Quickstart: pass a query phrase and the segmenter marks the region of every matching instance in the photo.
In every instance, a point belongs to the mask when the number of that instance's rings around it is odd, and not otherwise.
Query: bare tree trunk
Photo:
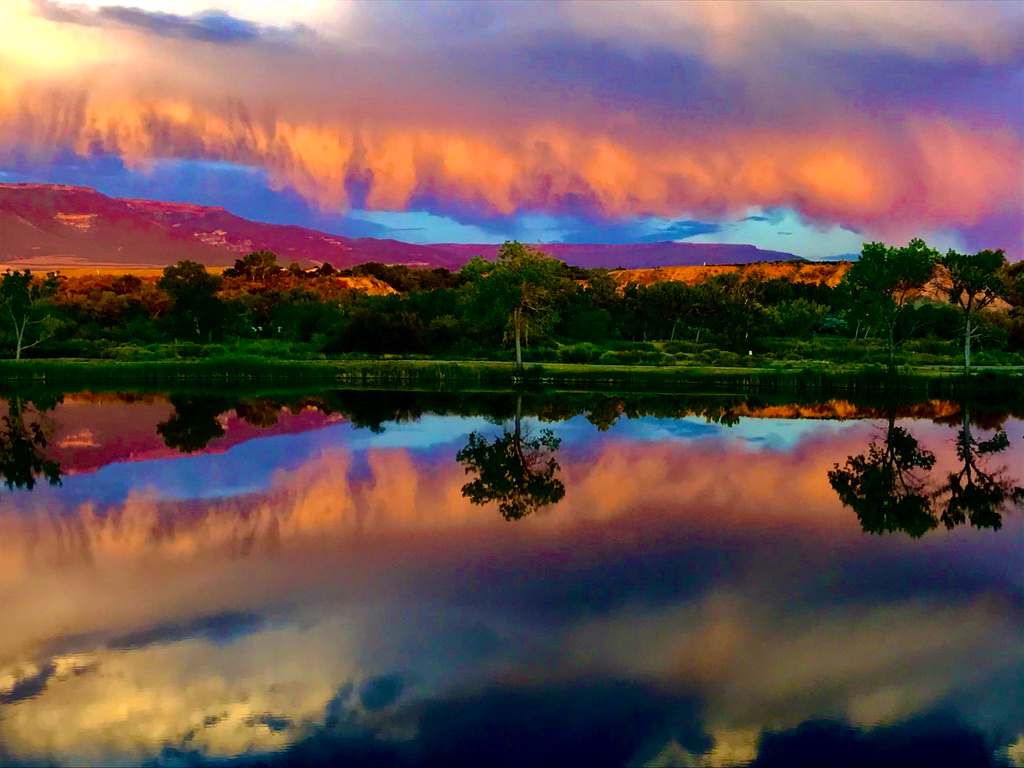
[[[968,374],[970,370],[971,356],[971,340],[972,332],[971,317],[969,313],[966,317],[964,344],[964,368],[965,374]]]
[[[888,342],[889,364],[889,370],[895,370],[895,321],[890,321],[888,329]]]
[[[523,369],[521,338],[522,322],[522,307],[516,307],[513,316],[516,361],[516,366],[519,371]]]
[[[25,328],[25,321],[20,326],[16,326],[16,361],[20,361],[22,353]]]
[[[969,298],[965,316],[964,352],[964,369],[965,375],[969,374],[971,359],[972,316],[971,309],[972,311],[971,301]]]

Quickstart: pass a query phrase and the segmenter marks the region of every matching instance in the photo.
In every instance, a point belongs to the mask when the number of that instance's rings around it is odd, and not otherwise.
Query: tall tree
[[[880,322],[886,333],[888,357],[890,369],[895,368],[895,353],[899,341],[898,330],[909,302],[931,277],[938,254],[921,239],[913,239],[906,247],[891,247],[879,242],[864,244],[860,258],[851,268],[844,279],[855,301],[868,308],[869,313]]]
[[[172,314],[179,328],[199,342],[205,337],[208,341],[224,321],[224,305],[216,296],[221,281],[218,276],[210,274],[202,264],[190,261],[181,261],[174,265],[166,267],[158,283],[158,287],[165,291],[173,301]]]
[[[965,374],[970,372],[972,338],[976,333],[974,321],[975,314],[996,301],[1006,291],[1005,272],[1007,262],[1003,250],[983,250],[971,255],[949,250],[941,260],[949,277],[941,285],[949,300],[963,310],[964,318],[963,353]]]
[[[49,273],[44,280],[35,279],[29,269],[24,271],[6,270],[0,280],[0,301],[10,322],[13,332],[16,360],[20,360],[24,351],[41,343],[52,335],[52,319],[45,313],[46,301],[56,293],[58,286],[56,273]],[[38,328],[42,331],[34,336],[34,340],[29,340],[33,335],[32,330]]]
[[[528,341],[530,333],[543,327],[551,317],[554,299],[562,283],[570,283],[564,275],[565,264],[519,242],[511,241],[503,244],[499,250],[497,261],[484,280],[492,290],[487,292],[508,315],[508,332],[514,343],[517,368],[523,369],[522,348]]]
[[[561,441],[549,430],[543,430],[535,437],[524,436],[521,426],[521,396],[518,396],[513,431],[506,430],[491,442],[476,432],[471,433],[466,446],[458,452],[457,459],[464,467],[466,472],[476,474],[476,478],[462,486],[462,495],[475,504],[481,505],[496,501],[500,512],[506,520],[518,520],[541,507],[557,503],[564,497],[565,487],[557,477],[560,467],[555,455]]]

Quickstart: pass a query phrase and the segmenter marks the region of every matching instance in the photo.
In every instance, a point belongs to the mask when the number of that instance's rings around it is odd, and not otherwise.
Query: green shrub
[[[603,353],[597,361],[603,364],[614,365],[659,365],[671,362],[671,358],[658,350],[636,349],[630,350],[610,350]]]
[[[563,347],[559,351],[559,358],[562,362],[573,363],[590,363],[599,359],[602,355],[602,349],[596,345],[591,343],[582,343]]]

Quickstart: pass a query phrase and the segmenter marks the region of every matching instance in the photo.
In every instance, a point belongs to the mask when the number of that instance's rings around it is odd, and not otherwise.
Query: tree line
[[[347,270],[280,265],[272,252],[249,253],[220,276],[189,260],[167,267],[156,281],[129,274],[82,278],[8,270],[0,279],[0,340],[11,356],[139,358],[144,355],[201,356],[210,348],[248,344],[254,353],[272,355],[409,355],[514,359],[520,367],[530,360],[599,363],[654,363],[696,359],[700,362],[736,363],[752,355],[801,357],[800,342],[812,339],[825,343],[826,354],[842,357],[873,349],[892,367],[907,342],[917,342],[911,353],[957,354],[968,371],[980,346],[986,354],[1008,353],[1017,363],[1024,348],[1024,263],[1009,264],[1002,250],[941,254],[917,239],[902,247],[869,242],[837,286],[723,273],[692,285],[676,281],[620,285],[609,271],[575,268],[516,241],[504,244],[494,262],[476,256],[457,271],[369,263]],[[380,296],[350,288],[346,278],[367,278],[386,289]],[[927,284],[942,297],[940,302],[921,293]]]

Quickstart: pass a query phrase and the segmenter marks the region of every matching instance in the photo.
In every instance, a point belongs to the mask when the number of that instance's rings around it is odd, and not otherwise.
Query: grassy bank
[[[263,358],[235,356],[194,360],[127,362],[63,359],[0,361],[0,382],[21,385],[33,383],[49,386],[86,387],[107,384],[140,384],[169,385],[195,383],[213,386],[241,385],[249,383],[414,386],[444,389],[485,386],[574,387],[597,390],[617,387],[671,391],[700,389],[710,391],[868,392],[885,390],[890,385],[884,368],[876,365],[807,363],[740,367],[684,365],[604,365],[569,363],[532,364],[518,372],[510,362],[394,359],[356,360],[270,360]],[[967,381],[957,366],[934,366],[901,366],[898,387],[926,396],[942,396],[974,387],[994,392],[1014,392],[1024,388],[1024,367],[981,367]]]

